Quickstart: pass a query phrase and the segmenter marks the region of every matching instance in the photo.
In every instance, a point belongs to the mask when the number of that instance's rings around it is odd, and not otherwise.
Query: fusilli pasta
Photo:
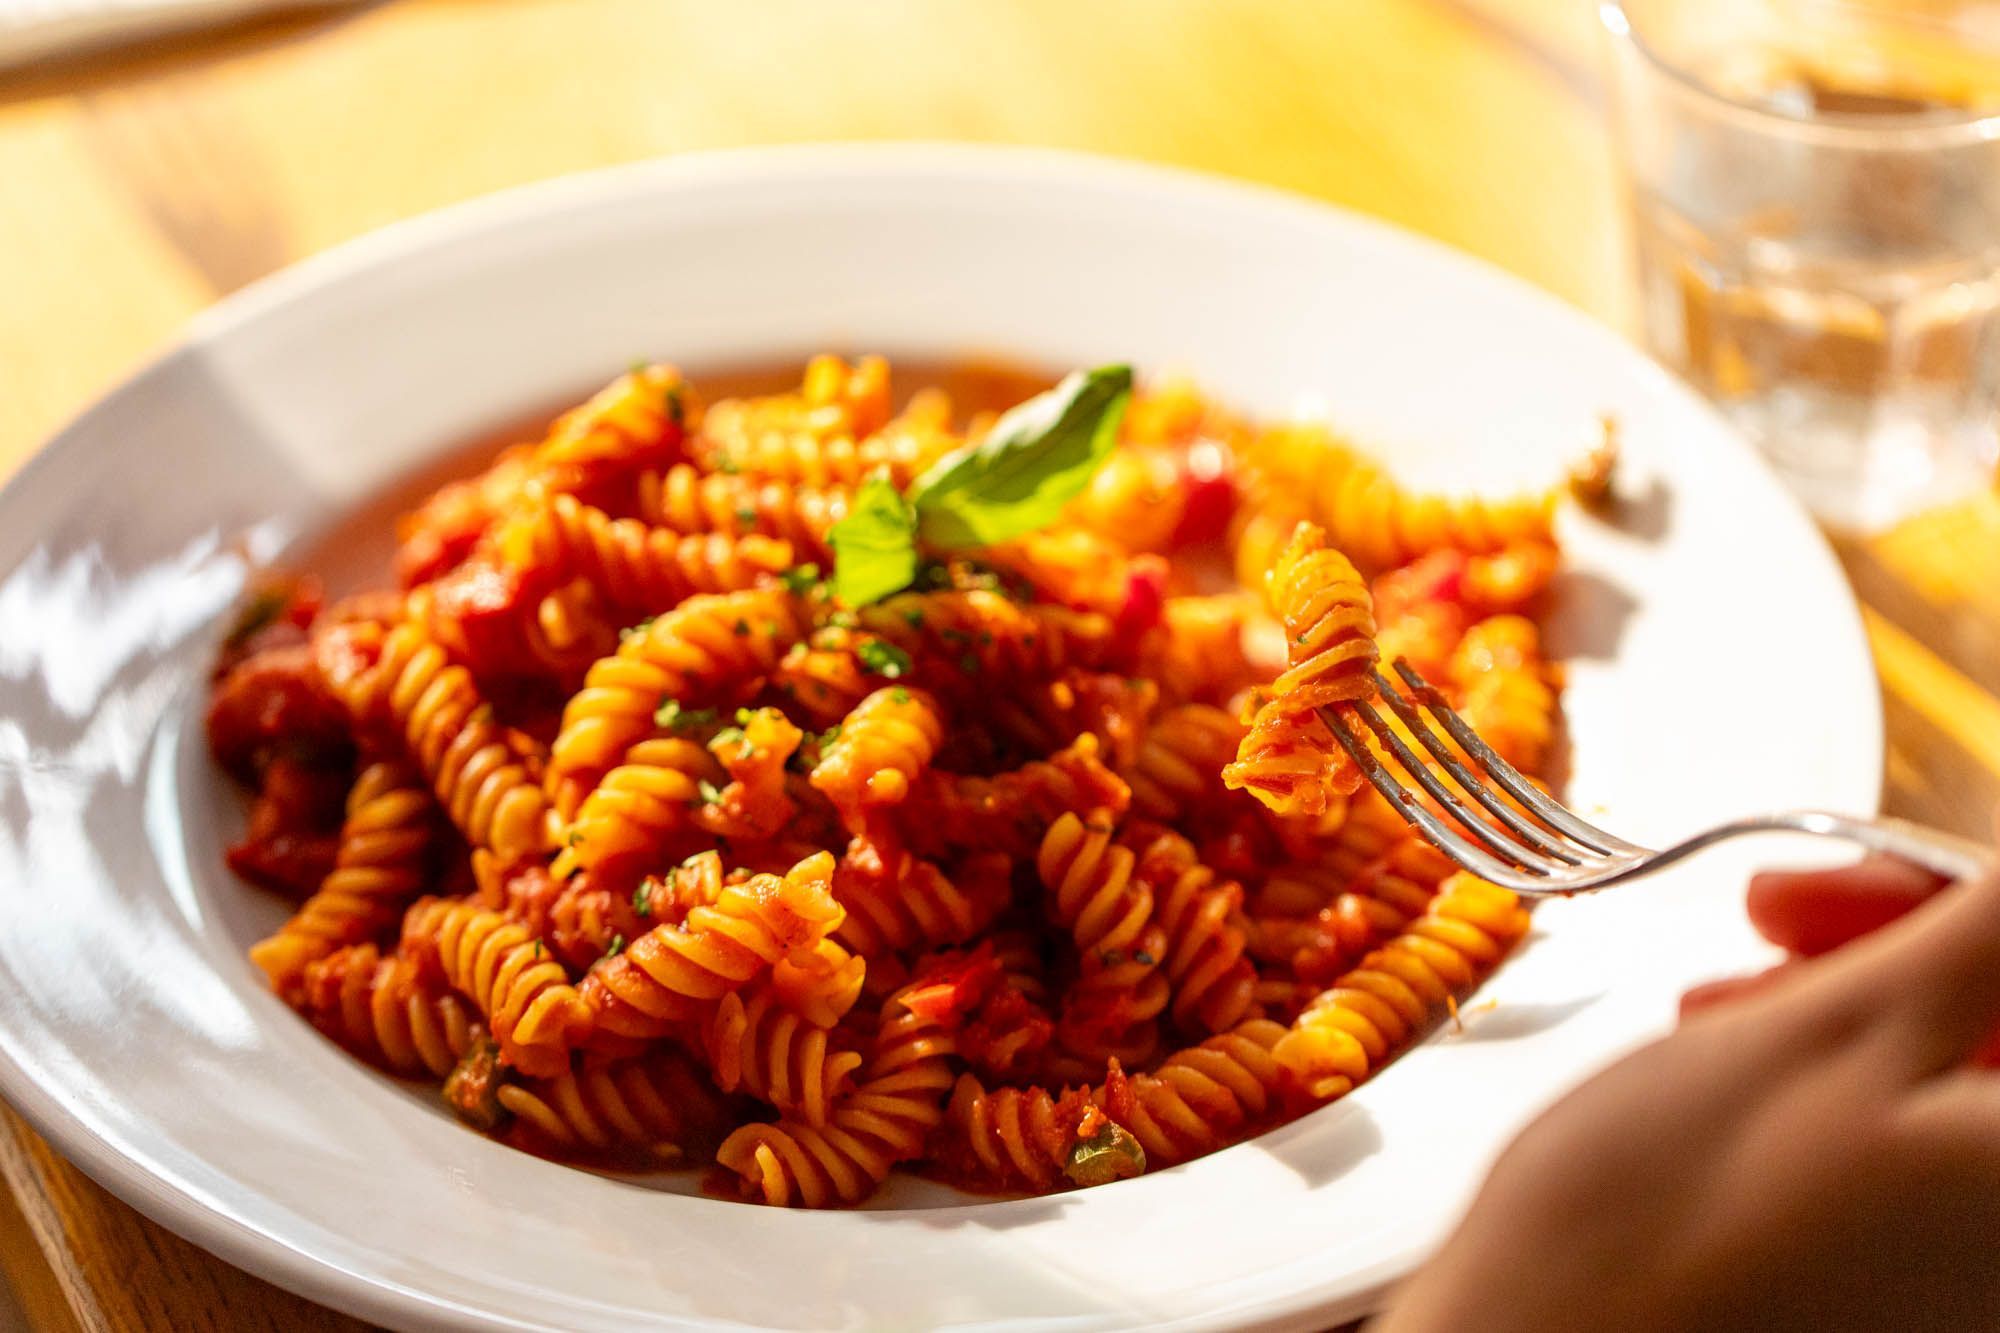
[[[399,525],[392,586],[325,605],[309,577],[263,583],[255,615],[223,647],[207,724],[216,759],[255,793],[232,866],[298,903],[289,921],[250,951],[278,995],[336,1043],[390,1074],[431,1081],[462,1120],[526,1151],[623,1170],[712,1167],[748,1201],[815,1208],[860,1202],[906,1163],[972,1189],[1045,1191],[1100,1184],[1217,1150],[1341,1094],[1377,1072],[1495,966],[1527,926],[1512,896],[1451,869],[1358,774],[1319,715],[1369,696],[1378,658],[1414,662],[1499,750],[1539,780],[1561,747],[1560,666],[1545,659],[1534,615],[1558,563],[1547,496],[1492,502],[1415,496],[1326,430],[1248,424],[1179,381],[1133,395],[1109,463],[981,550],[942,538],[923,488],[1018,447],[1023,420],[1003,398],[894,393],[885,361],[819,356],[790,391],[704,402],[670,365],[634,369],[472,478],[442,487]],[[910,524],[895,592],[849,604],[850,521]],[[1018,375],[965,379],[1016,396]],[[1041,483],[1007,469],[1014,501]]]

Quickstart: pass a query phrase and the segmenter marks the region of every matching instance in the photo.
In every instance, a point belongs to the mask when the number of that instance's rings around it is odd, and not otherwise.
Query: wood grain
[[[0,1172],[46,1264],[63,1305],[57,1309],[45,1282],[25,1283],[10,1264],[9,1276],[33,1300],[27,1307],[34,1329],[183,1330],[194,1333],[352,1332],[370,1327],[261,1282],[144,1218],[66,1162],[9,1109],[0,1109]]]
[[[1618,326],[1631,327],[1624,225],[1604,116],[1594,7],[1582,0],[1091,0],[1013,0],[1003,5],[920,0],[762,0],[752,7],[697,0],[411,0],[267,21],[0,79],[0,475],[216,298],[284,264],[409,214],[556,173],[699,148],[838,139],[938,138],[1079,148],[1195,167],[1289,188],[1383,216],[1499,263]],[[1988,496],[1840,551],[1866,606],[1891,728],[1886,805],[1897,812],[1981,835],[1999,791],[2000,501]],[[150,1224],[73,1169],[11,1114],[0,1110],[0,1171],[16,1203],[0,1211],[0,1265],[35,1329],[357,1328],[257,1281]]]

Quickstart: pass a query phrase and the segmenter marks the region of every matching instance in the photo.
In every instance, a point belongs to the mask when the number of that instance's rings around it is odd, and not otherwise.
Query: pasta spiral
[[[678,1026],[702,1022],[722,998],[789,959],[805,962],[839,925],[844,913],[829,891],[834,858],[824,852],[802,861],[784,876],[764,874],[722,888],[714,904],[689,910],[684,924],[663,924],[630,944],[623,953],[600,961],[582,983],[579,992],[599,1031],[612,1036],[648,1039],[664,1036]]]
[[[582,404],[558,417],[531,455],[532,475],[541,490],[573,493],[610,476],[666,467],[680,456],[684,443],[684,382],[675,367],[658,363],[637,368],[619,377]]]
[[[1214,1032],[1226,1029],[1247,1015],[1254,998],[1255,975],[1247,956],[1247,931],[1242,915],[1242,889],[1233,882],[1217,880],[1214,870],[1200,863],[1190,842],[1170,830],[1133,829],[1129,835],[1138,848],[1136,875],[1149,883],[1155,896],[1155,917],[1166,936],[1161,966],[1173,990],[1172,1015],[1182,1028]]]
[[[435,959],[447,984],[475,1003],[500,1047],[503,1061],[529,1075],[550,1076],[566,1066],[569,1052],[588,1030],[591,1015],[562,967],[530,931],[500,912],[467,902],[432,898],[419,901],[404,919],[403,944],[418,956]]]
[[[1288,1030],[1283,1025],[1255,1017],[1168,1057],[1153,1074],[1133,1074],[1129,1089],[1130,1107],[1120,1121],[1143,1145],[1149,1167],[1169,1166],[1211,1152],[1250,1134],[1278,1116],[1284,1073],[1273,1052]],[[1103,1093],[1106,1106],[1116,1104]]]
[[[900,804],[931,760],[943,735],[943,718],[935,701],[922,691],[896,686],[874,691],[848,714],[838,733],[810,774],[811,785],[824,792],[857,832],[862,826],[860,814],[866,807]]]
[[[1460,873],[1449,879],[1426,911],[1393,938],[1367,955],[1310,1004],[1274,1048],[1275,1057],[1305,1094],[1319,1101],[1337,1097],[1369,1076],[1426,1024],[1438,1017],[1447,1001],[1489,971],[1526,930],[1527,919],[1513,894]]]
[[[873,961],[895,952],[905,954],[963,943],[992,923],[1007,906],[1009,895],[1009,860],[1002,854],[972,856],[951,876],[929,861],[906,853],[878,856],[857,856],[850,852],[836,871],[832,891],[847,914],[834,936],[854,953]]]
[[[887,447],[867,439],[887,422],[889,407],[888,365],[878,357],[865,358],[851,367],[837,357],[821,356],[809,363],[799,392],[717,403],[703,416],[700,445],[705,468],[818,486],[855,485],[876,468],[896,461]],[[899,484],[915,473],[897,476]]]
[[[559,494],[528,502],[496,530],[497,550],[507,566],[529,573],[540,586],[555,586],[580,577],[613,605],[643,613],[667,610],[692,595],[743,590],[792,565],[793,551],[788,543],[759,535],[737,537],[711,532],[687,534],[612,516],[569,495]]]
[[[1131,787],[1133,812],[1153,820],[1168,821],[1190,814],[1203,804],[1216,802],[1224,795],[1220,772],[1234,757],[1245,732],[1244,726],[1219,707],[1196,703],[1170,708],[1155,718],[1145,732],[1131,765],[1118,771]]]
[[[1483,554],[1525,540],[1548,540],[1556,492],[1499,500],[1413,495],[1380,468],[1317,426],[1289,426],[1266,432],[1253,446],[1252,453],[1273,489],[1304,499],[1312,517],[1326,528],[1336,546],[1368,569],[1382,569],[1409,562],[1432,550],[1448,548]]]
[[[998,593],[977,589],[928,593],[903,593],[861,610],[859,625],[911,656],[918,675],[952,683],[955,692],[972,697],[1001,681],[1014,682],[1052,678],[1070,666],[1092,667],[1102,661],[1110,646],[1112,628],[1104,616],[1046,604],[1021,605]]]
[[[1258,677],[1257,669],[1247,652],[1246,639],[1256,618],[1257,600],[1243,591],[1205,596],[1171,596],[1163,602],[1158,626],[1140,641],[1138,668],[1157,684],[1164,698],[1174,701],[1220,702]]]
[[[685,533],[712,533],[738,538],[758,535],[787,543],[798,559],[825,562],[832,556],[826,533],[846,514],[852,492],[843,487],[819,488],[733,473],[705,473],[686,464],[640,478],[639,513],[645,522]]]
[[[1049,824],[1066,812],[1102,808],[1117,818],[1129,807],[1130,789],[1099,760],[1097,737],[1087,733],[1044,761],[1035,761],[988,778],[965,775],[927,775],[902,811],[901,830],[915,849],[944,851],[954,846],[986,848],[1022,861],[1034,856]]]
[[[811,642],[795,645],[781,660],[773,676],[773,686],[789,706],[801,712],[816,726],[838,725],[871,691],[871,680],[856,651],[857,639],[838,631],[820,631]]]
[[[390,721],[452,821],[473,847],[489,849],[506,862],[547,850],[554,836],[548,805],[524,756],[497,723],[466,668],[449,662],[444,651],[420,624],[407,621],[387,632],[372,678],[381,682],[378,695]]]
[[[1281,819],[1315,819],[1327,811],[1331,799],[1359,789],[1360,771],[1338,745],[1323,720],[1314,712],[1296,712],[1275,699],[1260,706],[1237,749],[1237,758],[1223,769],[1223,782],[1229,789],[1247,791]]]
[[[341,947],[374,939],[396,926],[409,902],[423,891],[426,866],[434,841],[433,814],[436,805],[426,786],[401,763],[385,761],[368,765],[360,773],[349,795],[334,866],[319,888],[278,931],[250,948],[250,959],[264,971],[274,991],[291,997],[309,963]]]
[[[1326,985],[1357,958],[1425,910],[1451,866],[1428,844],[1405,833],[1391,851],[1363,870],[1325,906],[1309,917],[1253,917],[1252,952],[1261,959],[1284,963],[1300,981]]]
[[[803,615],[791,596],[777,589],[691,597],[628,637],[615,654],[592,665],[583,686],[564,709],[562,726],[550,754],[546,782],[551,801],[564,817],[572,816],[595,781],[616,764],[629,746],[654,732],[656,714],[669,700],[691,706],[748,690],[757,678],[770,671],[787,648],[804,637]]]
[[[1554,741],[1556,700],[1540,650],[1539,633],[1532,623],[1517,615],[1501,615],[1479,622],[1467,630],[1447,668],[1448,679],[1459,696],[1459,707],[1468,724],[1507,761],[1530,773],[1539,771]]]
[[[1289,711],[1302,712],[1373,694],[1371,674],[1376,660],[1375,628],[1369,591],[1347,557],[1327,546],[1325,533],[1309,524],[1301,524],[1269,573],[1269,598],[1285,629],[1290,665],[1272,685],[1274,695]]]
[[[1371,694],[1376,651],[1368,590],[1346,558],[1325,546],[1324,532],[1302,523],[1272,568],[1269,583],[1271,603],[1285,628],[1291,665],[1272,684],[1270,697],[1258,707],[1233,763],[1222,771],[1227,787],[1248,791],[1282,817],[1311,817],[1324,811],[1328,794],[1352,793],[1360,783],[1358,770],[1318,716],[1318,709]]]
[[[533,1146],[558,1151],[609,1154],[625,1149],[655,1161],[675,1161],[688,1155],[690,1146],[711,1135],[726,1118],[726,1107],[706,1078],[680,1052],[665,1046],[630,1059],[580,1065],[551,1077],[504,1083],[497,1092],[499,1105],[518,1120],[514,1132]]]
[[[859,1051],[838,1048],[828,1028],[815,1026],[775,1000],[768,987],[759,986],[725,996],[706,1027],[703,1043],[719,1089],[726,1093],[742,1089],[811,1127],[825,1126],[831,1105],[850,1084],[863,1059]]]
[[[442,1079],[481,1032],[476,1015],[462,999],[428,980],[413,960],[396,954],[384,957],[373,942],[343,947],[305,965],[297,1007],[319,1029],[347,1049],[394,1073],[412,1075],[427,1072]]]
[[[1072,932],[1084,958],[1128,951],[1139,943],[1153,919],[1153,894],[1146,881],[1134,877],[1135,856],[1129,848],[1113,844],[1110,816],[1095,811],[1088,820],[1068,811],[1052,823],[1038,850],[1037,871],[1051,894],[1054,920]]]
[[[1159,695],[1151,681],[1104,672],[1076,670],[1050,681],[1033,685],[1018,698],[995,700],[990,710],[989,728],[1013,747],[1028,754],[1047,755],[1087,733],[1095,735],[1109,764],[1123,775],[1132,767]]]
[[[1078,1138],[1078,1130],[1088,1093],[1053,1094],[1043,1087],[989,1089],[968,1072],[957,1079],[945,1114],[950,1135],[966,1158],[965,1169],[978,1183],[1000,1187],[1024,1187],[1037,1193],[1048,1192],[1067,1184],[1066,1172]]]
[[[1101,1086],[1056,1095],[1041,1087],[987,1089],[970,1073],[957,1080],[947,1111],[948,1132],[962,1148],[974,1176],[989,1185],[1021,1187],[1042,1193],[1068,1184],[1086,1106],[1094,1106],[1139,1141],[1147,1169],[1172,1165],[1223,1147],[1278,1116],[1284,1072],[1273,1053],[1287,1029],[1268,1020],[1253,1019],[1166,1058],[1155,1073],[1126,1076],[1116,1073]]]
[[[587,796],[569,824],[563,848],[553,864],[554,874],[565,877],[578,868],[610,872],[634,864],[664,864],[677,860],[678,839],[693,838],[704,782],[712,788],[725,777],[723,767],[702,744],[678,736],[643,740],[626,752],[622,761]]]
[[[869,1057],[854,1088],[835,1099],[823,1128],[787,1118],[773,1124],[746,1124],[731,1134],[718,1151],[717,1161],[738,1175],[746,1195],[774,1206],[824,1207],[859,1201],[879,1185],[896,1163],[921,1155],[927,1137],[943,1118],[942,1102],[952,1080],[949,1058],[954,1052],[950,1019],[910,1009],[903,1003],[907,990],[890,998]]]
[[[1308,916],[1327,905],[1365,868],[1410,836],[1401,816],[1371,788],[1358,794],[1345,810],[1345,816],[1336,831],[1295,850],[1292,863],[1272,868],[1252,896],[1251,905],[1257,914],[1265,916]]]
[[[1168,1007],[1169,982],[1158,966],[1169,950],[1169,933],[1156,921],[1153,889],[1147,880],[1134,874],[1136,857],[1130,848],[1113,843],[1111,817],[1099,811],[1084,819],[1071,812],[1058,817],[1044,837],[1037,858],[1037,872],[1051,896],[1051,918],[1072,934],[1079,960],[1079,975],[1066,999],[1058,1039],[1070,1054],[1099,1069],[1111,1058],[1135,1063],[1149,1058],[1158,1044],[1157,1017]]]

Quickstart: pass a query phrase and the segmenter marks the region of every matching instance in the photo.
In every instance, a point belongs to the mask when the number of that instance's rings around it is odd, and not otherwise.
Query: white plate
[[[1062,366],[1117,360],[1191,371],[1226,400],[1271,415],[1312,397],[1410,471],[1462,481],[1546,478],[1595,412],[1623,419],[1631,484],[1649,495],[1635,532],[1572,521],[1553,639],[1570,656],[1575,802],[1642,840],[1764,806],[1874,807],[1881,756],[1877,697],[1855,610],[1824,544],[1763,468],[1698,402],[1608,332],[1517,282],[1388,228],[1286,197],[1136,166],[1030,152],[902,147],[762,151],[648,164],[512,193],[387,230],[264,282],[200,318],[185,341],[68,428],[0,497],[0,1088],[66,1154],[126,1200],[230,1260],[314,1298],[393,1325],[624,1329],[647,1321],[808,1328],[1319,1324],[1360,1312],[1437,1242],[1495,1151],[1528,1115],[1611,1055],[1664,1026],[1683,987],[1762,959],[1739,911],[1742,860],[1717,856],[1661,881],[1547,909],[1462,1036],[1438,1036],[1347,1100],[1249,1144],[1137,1181],[1050,1199],[811,1215],[655,1192],[526,1157],[473,1134],[325,1043],[267,994],[241,951],[276,911],[229,877],[219,854],[239,814],[204,756],[199,723],[211,646],[250,560],[272,560],[411,466],[483,429],[583,391],[643,355],[694,368],[846,347],[913,356],[990,349]]]

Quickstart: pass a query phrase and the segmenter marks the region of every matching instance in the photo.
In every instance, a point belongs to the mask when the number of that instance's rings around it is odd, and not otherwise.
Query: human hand
[[[1791,974],[1805,960],[1825,954],[1901,917],[1943,888],[1945,881],[1911,865],[1886,858],[1872,858],[1838,870],[1769,871],[1752,878],[1746,904],[1751,921],[1765,938],[1785,949],[1793,956],[1763,973],[1698,986],[1682,998],[1682,1016],[1758,991]],[[1972,1062],[2000,1068],[2000,1029]]]
[[[2000,1024],[2000,874],[1936,891],[1936,881],[1910,868],[1874,861],[1842,872],[1758,876],[1749,895],[1753,921],[1802,957],[1759,977],[1719,984],[1690,995],[1682,1029],[1607,1070],[1546,1112],[1502,1156],[1457,1233],[1404,1290],[1377,1329],[1387,1333],[1456,1329],[1962,1329],[2000,1326],[2000,1272],[1992,1242],[2000,1232],[2000,1075],[1966,1067]]]

